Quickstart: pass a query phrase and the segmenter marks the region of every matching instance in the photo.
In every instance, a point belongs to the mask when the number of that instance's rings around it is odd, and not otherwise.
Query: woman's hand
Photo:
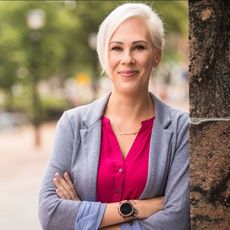
[[[163,195],[162,197],[156,197],[151,199],[145,200],[137,200],[133,201],[135,202],[134,206],[138,211],[137,218],[140,219],[144,219],[149,217],[159,211],[163,209],[164,199]]]
[[[53,181],[53,182],[56,187],[56,192],[59,197],[63,199],[74,200],[80,200],[79,196],[78,196],[73,184],[67,172],[65,172],[63,177],[58,173],[56,173],[54,178]]]

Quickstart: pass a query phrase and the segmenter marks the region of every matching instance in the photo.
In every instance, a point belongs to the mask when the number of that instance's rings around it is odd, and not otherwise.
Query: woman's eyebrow
[[[139,40],[132,42],[134,44],[139,43],[143,43],[148,44],[148,42],[144,40]]]
[[[117,41],[112,41],[108,44],[113,44],[114,43],[119,44],[123,44],[123,42]]]
[[[132,44],[141,43],[142,43],[148,44],[148,42],[144,40],[136,40],[138,41],[133,41]],[[114,44],[112,43],[121,44],[125,44],[123,42],[119,41],[112,41],[108,44]]]

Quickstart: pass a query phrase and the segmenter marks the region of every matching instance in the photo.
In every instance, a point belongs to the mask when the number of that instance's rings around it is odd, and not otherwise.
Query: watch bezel
[[[132,202],[128,200],[125,201],[121,202],[120,203],[119,208],[118,210],[120,215],[125,218],[134,217],[136,216],[137,212],[137,211],[134,206]],[[123,213],[125,212],[121,209],[125,206],[123,205],[129,205],[129,206],[131,209],[132,210],[128,213]]]

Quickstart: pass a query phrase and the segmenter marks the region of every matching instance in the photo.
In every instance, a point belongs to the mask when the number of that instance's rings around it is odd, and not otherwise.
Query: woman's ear
[[[153,67],[156,68],[159,64],[161,60],[162,53],[161,49],[158,49],[158,48],[154,50],[154,54]]]

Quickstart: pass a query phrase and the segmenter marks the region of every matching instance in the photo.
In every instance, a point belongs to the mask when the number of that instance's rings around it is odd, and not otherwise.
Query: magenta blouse
[[[108,203],[117,202],[122,200],[133,199],[138,199],[145,187],[147,181],[148,167],[149,151],[151,134],[154,121],[154,117],[149,119],[141,122],[142,125],[125,159],[123,157],[116,137],[114,133],[110,124],[110,120],[104,116],[102,118],[102,131],[101,142],[100,159],[98,168],[97,183],[97,200],[104,203]]]

